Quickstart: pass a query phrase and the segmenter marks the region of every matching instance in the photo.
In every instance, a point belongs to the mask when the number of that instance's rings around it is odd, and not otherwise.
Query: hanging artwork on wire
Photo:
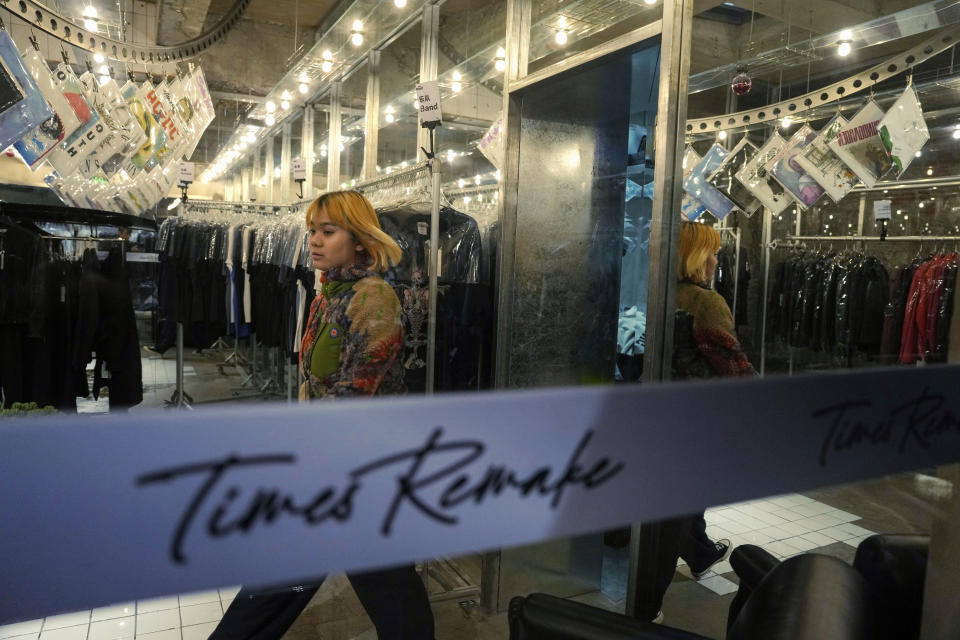
[[[720,144],[714,144],[708,151],[683,182],[683,189],[701,203],[715,216],[721,220],[736,208],[735,204],[708,181],[707,177],[713,174],[718,169],[730,153]]]
[[[0,30],[0,149],[4,149],[22,138],[54,116],[54,112],[50,107],[20,56],[12,39],[6,30]]]
[[[706,210],[702,203],[695,199],[688,193],[684,192],[681,205],[682,214],[687,220],[694,221],[699,218]],[[691,146],[687,146],[682,162],[683,174],[684,182],[701,160],[701,157]]]
[[[780,152],[768,161],[765,167],[773,176],[803,208],[811,206],[825,193],[824,189],[797,163],[796,159],[807,145],[815,139],[817,135],[809,125],[804,125],[789,139]]]
[[[131,161],[138,169],[149,171],[157,164],[156,157],[158,152],[166,142],[167,136],[154,118],[151,110],[138,94],[139,85],[129,80],[123,87],[121,92],[139,126],[144,132],[146,136],[146,143],[132,156]]]
[[[709,177],[709,182],[736,205],[738,209],[748,216],[753,215],[761,206],[761,202],[753,193],[736,179],[736,175],[757,153],[757,148],[744,137],[730,152],[719,168]]]
[[[889,156],[897,179],[903,174],[930,137],[927,125],[924,118],[922,108],[912,85],[905,90],[880,121],[880,137],[885,150]]]
[[[45,121],[14,144],[24,161],[34,171],[40,167],[45,156],[67,137],[80,127],[80,122],[52,76],[46,63],[36,51],[31,49],[23,55],[23,61],[54,114],[51,118]]]
[[[72,107],[81,124],[77,130],[48,155],[48,161],[63,176],[71,176],[81,167],[84,160],[95,151],[103,141],[108,131],[97,112],[84,96],[84,89],[80,81],[67,64],[61,62],[53,72],[53,76],[61,91]]]
[[[768,209],[776,216],[794,202],[790,196],[765,168],[768,161],[779,153],[787,143],[778,133],[775,133],[735,175],[738,181],[744,186]]]
[[[879,134],[879,126],[885,112],[871,99],[846,125],[829,144],[830,148],[857,176],[867,187],[871,187],[891,169],[892,163]]]
[[[820,133],[796,158],[797,163],[822,187],[834,202],[839,202],[859,181],[856,175],[838,156],[831,151],[829,144],[848,123],[839,113]]]

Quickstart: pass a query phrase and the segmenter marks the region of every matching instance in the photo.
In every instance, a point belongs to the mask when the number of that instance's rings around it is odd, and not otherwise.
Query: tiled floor
[[[0,628],[0,640],[206,640],[239,589],[235,587],[115,605],[90,611],[55,616]],[[735,546],[748,543],[760,546],[779,558],[784,558],[842,542],[854,548],[872,532],[855,524],[861,517],[798,494],[791,494],[773,498],[717,507],[706,512],[707,532],[713,540],[729,538]],[[696,581],[698,586],[720,597],[735,592],[737,588],[729,561],[718,564]],[[678,571],[690,579],[689,569],[680,561]]]
[[[231,587],[203,592],[119,604],[77,613],[66,614],[0,627],[0,640],[205,640],[221,618],[240,587]]]
[[[706,511],[707,533],[714,540],[729,538],[734,547],[744,544],[753,544],[761,547],[780,559],[807,552],[814,552],[819,548],[842,542],[854,548],[873,532],[855,524],[861,516],[841,510],[799,494],[790,494],[772,498],[717,507]],[[716,565],[696,582],[720,596],[736,591],[736,584],[722,575],[733,572],[729,562],[725,561]],[[692,577],[681,560],[678,569],[685,576]]]

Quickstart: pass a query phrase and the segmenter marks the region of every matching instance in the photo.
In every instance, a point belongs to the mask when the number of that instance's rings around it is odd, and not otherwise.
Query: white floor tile
[[[236,597],[240,590],[241,586],[232,586],[228,587],[223,587],[219,589],[221,599],[232,599]]]
[[[764,512],[769,513],[780,508],[777,504],[773,503],[772,500],[765,499],[767,500],[760,500],[752,502],[751,504],[759,509]]]
[[[803,529],[803,533],[811,531],[817,531],[834,525],[824,524],[815,517],[807,517],[790,523],[790,524]]]
[[[179,609],[172,609],[145,613],[137,615],[137,633],[147,633],[180,627],[181,625]]]
[[[864,528],[850,523],[845,523],[847,524],[837,525],[837,528],[848,532],[856,536],[865,537],[873,534],[873,532]]]
[[[99,608],[92,611],[91,621],[94,622],[135,615],[136,611],[136,602],[128,603]]]
[[[748,532],[739,536],[741,543],[751,544],[761,546],[774,541],[774,538],[758,531],[754,531],[752,532]]]
[[[844,511],[836,509],[823,514],[833,517],[837,518],[845,522],[850,522],[855,521],[860,519],[860,516]]]
[[[732,510],[732,509],[728,507],[722,507],[714,509],[708,510],[705,513],[705,517],[708,517],[712,515],[716,516],[725,520],[729,520]]]
[[[834,508],[823,503],[815,502],[810,502],[812,503],[798,505],[792,508],[792,510],[803,515],[810,517],[822,514],[832,510],[834,510]]]
[[[819,546],[815,543],[800,536],[785,539],[784,542],[793,546],[803,552],[811,551]]]
[[[46,630],[41,631],[39,638],[42,640],[86,640],[89,628],[89,624],[85,624],[76,626]]]
[[[753,529],[742,523],[732,519],[730,521],[726,522],[724,528],[731,533],[736,534],[743,534]]]
[[[816,532],[837,541],[844,541],[854,537],[856,537],[856,535],[838,527],[830,527]]]
[[[223,615],[219,598],[216,602],[182,607],[180,608],[181,622],[183,627],[209,622],[218,621]]]
[[[39,636],[39,632],[29,634],[10,637],[9,640],[38,640]]]
[[[729,537],[730,532],[720,526],[712,526],[708,525],[706,528],[706,532],[708,536],[711,540],[715,540],[726,537]]]
[[[708,525],[721,525],[729,519],[715,512],[713,513],[707,512],[704,516],[705,520]]]
[[[808,516],[803,515],[796,512],[789,508],[786,508],[771,512],[771,515],[774,515],[788,521],[794,521],[802,519]]]
[[[736,592],[738,588],[737,584],[719,575],[715,575],[698,581],[698,584],[707,588],[719,595],[724,595]]]
[[[763,548],[776,553],[784,557],[788,557],[801,552],[802,550],[788,543],[784,540],[780,540],[771,543]]]
[[[95,622],[90,625],[89,635],[87,640],[126,640],[133,639],[135,634],[135,616],[132,615],[124,618],[117,618]]]
[[[824,528],[843,524],[850,521],[846,521],[841,517],[832,515],[832,512],[826,513],[811,517],[809,520],[816,522]]]
[[[783,496],[779,496],[771,498],[767,501],[781,508],[788,508],[793,505],[797,504],[794,499],[789,497]]]
[[[812,498],[799,494],[790,494],[790,496],[794,498],[794,503],[798,505],[801,504],[806,504],[810,503],[815,502]]]
[[[234,600],[233,598],[228,598],[230,599],[222,599],[221,601],[221,605],[223,610],[225,614],[231,604]]]
[[[178,628],[150,633],[138,633],[136,636],[136,640],[181,640],[181,630]]]
[[[773,526],[758,530],[758,533],[768,536],[774,540],[780,540],[791,537],[796,534],[794,534],[778,526]]]
[[[852,547],[857,548],[859,545],[867,536],[859,536],[843,541],[843,542],[848,545]]]
[[[91,611],[79,612],[46,617],[43,624],[42,631],[76,626],[90,623]]]
[[[778,525],[789,521],[779,517],[769,512],[765,512],[763,513],[759,513],[755,515],[755,518],[760,521],[769,526],[772,525]]]
[[[137,613],[147,613],[164,610],[175,609],[179,607],[179,600],[177,596],[170,596],[168,597],[137,601]]]
[[[734,571],[729,561],[723,561],[712,566],[711,569],[715,574],[722,574]]]
[[[803,526],[796,522],[787,522],[777,526],[781,529],[788,532],[793,536],[802,535],[809,532],[809,528]]]
[[[826,546],[832,544],[837,541],[819,532],[812,532],[799,536],[814,544],[818,547]]]
[[[38,634],[42,628],[43,618],[30,621],[26,621],[4,626],[0,626],[0,639],[5,639],[28,634]]]
[[[749,527],[749,530],[758,530],[772,525],[756,517],[748,515],[744,515],[740,520],[740,523]]]
[[[215,589],[208,591],[198,592],[187,594],[180,594],[179,601],[180,607],[190,606],[199,604],[203,604],[215,602],[219,602],[220,598],[219,591]]]
[[[183,640],[206,640],[217,626],[217,623],[206,623],[197,625],[183,627],[181,631]]]

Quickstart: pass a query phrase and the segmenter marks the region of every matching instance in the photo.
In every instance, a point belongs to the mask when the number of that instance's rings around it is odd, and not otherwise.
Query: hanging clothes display
[[[488,333],[492,315],[492,289],[481,276],[482,243],[479,228],[474,218],[448,207],[441,207],[439,216],[438,278],[436,351],[437,355],[435,388],[439,390],[476,390],[490,387],[489,359],[484,356],[489,347]],[[426,390],[427,329],[429,298],[428,278],[431,204],[415,203],[392,207],[381,207],[376,210],[382,227],[398,244],[404,253],[401,263],[392,270],[393,281],[406,318],[406,340],[402,356],[406,372],[405,381],[409,392],[418,393]]]
[[[5,406],[18,402],[36,402],[39,406],[51,405],[61,411],[75,412],[77,397],[99,396],[102,388],[109,388],[109,410],[125,409],[142,401],[142,382],[138,336],[129,283],[119,242],[95,238],[56,237],[46,234],[34,224],[0,216],[3,257],[0,267],[0,344],[3,353],[0,381]],[[88,384],[86,368],[96,352],[93,389]],[[97,248],[108,247],[102,263]]]
[[[889,277],[886,269],[876,257],[854,253],[826,254],[817,252],[796,254],[776,264],[772,269],[774,276],[769,301],[768,328],[773,336],[789,346],[807,348],[848,358],[855,351],[876,358],[881,352],[884,314],[889,292]]]
[[[913,267],[916,261],[902,271],[896,283],[897,289],[891,292],[889,317],[891,326],[887,333],[895,331],[894,317],[899,310],[899,305],[903,303],[898,362],[906,364],[913,364],[921,360],[928,363],[945,362],[947,358],[953,315],[958,257],[955,253],[935,255]],[[903,297],[904,272],[912,271],[907,295]]]
[[[750,261],[745,251],[741,253],[738,262],[735,248],[724,244],[717,254],[718,262],[714,285],[715,290],[724,298],[731,310],[736,310],[735,325],[749,324],[747,309],[747,296],[751,275]]]

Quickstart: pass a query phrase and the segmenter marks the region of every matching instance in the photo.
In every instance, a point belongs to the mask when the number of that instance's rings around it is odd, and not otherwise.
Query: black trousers
[[[367,614],[375,626],[379,640],[434,640],[434,622],[425,586],[412,565],[360,574],[347,574],[348,578]],[[208,640],[277,640],[288,630],[322,584],[321,580],[308,587],[299,587],[267,592],[241,589]]]

